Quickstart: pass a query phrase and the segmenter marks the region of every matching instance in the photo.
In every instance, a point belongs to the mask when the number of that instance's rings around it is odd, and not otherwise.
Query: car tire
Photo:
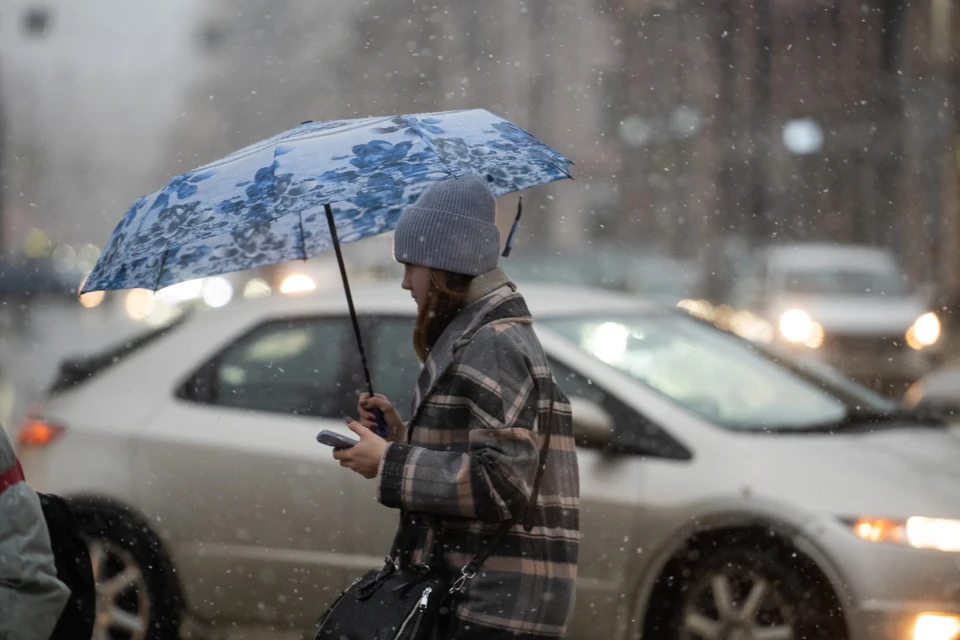
[[[691,567],[675,592],[678,596],[672,612],[669,637],[674,640],[705,640],[753,637],[758,631],[771,640],[781,637],[787,640],[843,640],[848,637],[841,613],[824,585],[809,575],[804,564],[795,560],[798,555],[780,548],[760,549],[738,546],[711,553]]]
[[[98,640],[164,640],[178,637],[183,606],[173,568],[160,540],[141,519],[130,511],[80,502],[73,505],[81,531],[86,539],[90,550],[97,593],[97,614],[94,637]]]

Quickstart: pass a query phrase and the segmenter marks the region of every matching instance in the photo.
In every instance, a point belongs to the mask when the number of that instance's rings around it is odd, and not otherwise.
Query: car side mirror
[[[597,446],[604,446],[609,444],[613,441],[614,431],[614,421],[609,412],[596,402],[580,397],[572,397],[570,401],[572,412],[573,429],[576,442]]]

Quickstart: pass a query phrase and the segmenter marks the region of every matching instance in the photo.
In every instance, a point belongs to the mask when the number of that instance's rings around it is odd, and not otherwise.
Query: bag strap
[[[540,487],[548,456],[551,434],[553,429],[554,403],[555,398],[554,389],[555,383],[551,377],[550,384],[549,405],[545,428],[544,440],[539,453],[538,466],[531,493],[525,506],[524,521],[524,529],[528,532],[533,528],[532,513],[536,506],[539,494]],[[461,569],[461,574],[454,582],[449,590],[451,594],[461,592],[464,588],[467,582],[475,577],[484,563],[495,551],[515,523],[515,519],[509,519],[502,522],[493,535],[487,541],[473,559]]]

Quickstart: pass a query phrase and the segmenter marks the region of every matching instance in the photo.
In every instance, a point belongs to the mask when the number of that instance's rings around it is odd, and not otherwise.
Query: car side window
[[[579,398],[593,402],[605,410],[611,416],[614,426],[614,437],[612,443],[605,447],[608,451],[638,454],[650,457],[684,460],[690,459],[691,454],[685,447],[657,425],[584,376],[567,366],[553,359],[549,359],[550,368],[560,387],[570,399]],[[584,442],[578,442],[579,446],[585,446]]]
[[[312,318],[275,321],[258,326],[228,347],[197,375],[206,377],[204,393],[199,397],[188,389],[187,396],[224,407],[319,417],[337,418],[355,409],[357,388],[350,373],[360,370],[350,323],[344,318]]]
[[[394,405],[404,420],[409,420],[414,391],[422,367],[414,352],[412,339],[413,335],[414,319],[410,317],[392,316],[381,316],[374,318],[368,334],[372,336],[370,341],[371,375],[375,392],[385,395]]]

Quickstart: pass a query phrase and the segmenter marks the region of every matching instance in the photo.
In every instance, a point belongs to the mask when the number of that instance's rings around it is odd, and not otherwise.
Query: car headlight
[[[937,315],[933,312],[929,312],[919,317],[906,333],[906,338],[908,345],[915,349],[919,350],[937,343],[941,335],[941,323]]]
[[[202,289],[202,298],[205,304],[213,308],[219,308],[224,306],[230,302],[233,298],[234,292],[232,284],[226,278],[220,277],[211,277],[204,281]]]
[[[250,299],[265,297],[269,297],[272,293],[270,285],[264,280],[260,278],[255,278],[248,281],[245,285],[243,291],[243,298]]]
[[[950,614],[924,613],[915,618],[912,640],[955,640],[960,634],[960,617]]]
[[[282,282],[280,286],[280,292],[284,294],[299,294],[311,292],[316,289],[316,283],[313,278],[305,274],[293,274],[286,277]]]
[[[856,535],[862,539],[873,542],[892,542],[907,545],[918,549],[937,550],[947,552],[960,552],[960,520],[922,517],[912,517],[902,520],[862,517],[853,522],[853,528]]]
[[[802,344],[815,349],[822,345],[824,336],[823,327],[818,323],[813,321],[809,314],[799,309],[792,309],[787,311],[780,317],[779,326],[781,335],[788,341],[793,343]]]

